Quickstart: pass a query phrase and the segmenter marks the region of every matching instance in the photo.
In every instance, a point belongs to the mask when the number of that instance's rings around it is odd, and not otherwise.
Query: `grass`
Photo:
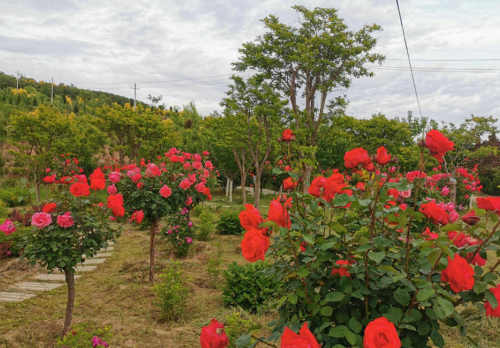
[[[112,337],[109,341],[111,347],[165,347],[188,348],[199,347],[199,333],[212,317],[224,322],[234,311],[223,306],[221,287],[211,278],[207,268],[208,260],[220,256],[222,265],[227,265],[234,261],[240,263],[245,262],[239,249],[241,236],[227,236],[217,235],[209,242],[196,241],[187,258],[181,262],[189,289],[187,310],[180,322],[162,322],[158,308],[154,304],[155,298],[152,286],[147,280],[149,238],[147,232],[129,229],[124,232],[115,245],[113,255],[95,271],[83,274],[76,282],[76,297],[73,324],[91,322],[99,327],[111,326]],[[66,287],[40,294],[35,298],[16,304],[0,303],[0,347],[54,347],[62,330],[66,299]],[[463,313],[469,324],[469,334],[477,340],[481,347],[493,348],[500,347],[500,320],[486,318],[481,311],[473,307],[463,308]],[[0,261],[0,292],[14,282],[30,278],[37,271],[18,260],[13,259]],[[447,348],[466,348],[471,347],[456,329],[443,327]],[[157,275],[173,257],[165,241],[160,240],[158,246]],[[274,317],[269,314],[259,315],[250,315],[251,320],[264,326]],[[233,203],[225,202],[222,197],[213,197],[217,206],[222,205],[237,208],[240,198],[236,195]],[[271,197],[264,197],[260,211],[266,212]],[[266,346],[259,344],[258,348]]]

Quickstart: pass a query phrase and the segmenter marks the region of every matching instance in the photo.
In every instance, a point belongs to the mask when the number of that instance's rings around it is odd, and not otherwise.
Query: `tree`
[[[261,75],[257,75],[250,78],[246,81],[242,78],[235,75],[232,77],[233,83],[227,93],[228,97],[223,100],[222,104],[225,108],[226,114],[233,115],[240,121],[234,124],[243,126],[240,130],[246,137],[245,143],[246,149],[242,154],[249,153],[255,170],[255,205],[258,209],[260,198],[262,173],[266,162],[270,159],[273,149],[277,143],[278,135],[281,128],[281,121],[284,117],[284,107],[287,101],[280,98],[279,94],[275,92],[270,84],[265,83]]]
[[[280,22],[276,16],[270,15],[263,20],[268,31],[253,42],[246,42],[240,50],[241,58],[233,65],[236,71],[253,70],[262,75],[270,85],[288,99],[292,110],[299,139],[306,146],[313,147],[317,144],[319,128],[347,104],[344,97],[331,95],[337,87],[349,88],[352,78],[374,75],[365,67],[366,63],[380,62],[384,58],[380,54],[372,53],[376,40],[372,35],[381,28],[377,25],[367,25],[355,32],[349,31],[342,19],[337,16],[337,10],[330,8],[317,8],[310,10],[302,6],[292,7],[303,17],[299,27],[293,27]],[[314,162],[314,157],[303,169],[307,188]]]

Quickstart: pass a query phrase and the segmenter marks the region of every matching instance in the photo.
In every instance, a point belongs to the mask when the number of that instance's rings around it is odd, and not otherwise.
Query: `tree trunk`
[[[35,185],[35,192],[36,198],[35,196],[37,204],[39,204],[41,199],[40,196],[40,183],[37,179],[37,181]]]
[[[229,202],[232,202],[233,200],[233,181],[234,180],[230,179],[229,184]]]
[[[244,171],[242,172],[241,173],[241,182],[242,198],[243,204],[244,206],[247,202],[246,189],[246,172]]]
[[[155,255],[155,237],[158,231],[159,223],[160,222],[157,220],[153,222],[153,223],[150,230],[150,260],[149,275],[149,279],[151,283],[154,283],[154,275]]]
[[[254,204],[257,209],[259,208],[261,192],[261,183],[262,169],[258,170],[256,170],[254,192],[255,196],[254,199]]]
[[[312,172],[313,168],[312,166],[306,164],[304,170],[303,190],[303,194],[304,192],[306,194],[310,185]]]
[[[225,195],[227,199],[229,196],[229,182],[230,180],[227,176],[226,181],[226,186]]]
[[[67,287],[67,301],[66,312],[65,316],[63,332],[63,337],[67,333],[71,326],[73,310],[74,306],[75,294],[75,286],[74,271],[70,268],[65,268],[64,270]]]

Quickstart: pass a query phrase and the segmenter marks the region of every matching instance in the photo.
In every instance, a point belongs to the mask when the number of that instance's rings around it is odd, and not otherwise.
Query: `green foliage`
[[[156,295],[156,304],[160,310],[160,316],[161,320],[174,321],[181,319],[186,307],[187,301],[188,299],[187,294],[189,290],[185,283],[185,276],[182,271],[180,263],[175,261],[169,263],[162,274],[160,275],[159,280],[154,287],[154,291]]]
[[[7,205],[0,197],[0,219],[4,218],[6,217],[8,213]],[[1,196],[1,192],[0,190],[0,194]]]
[[[31,201],[31,192],[27,188],[20,186],[7,186],[0,189],[0,200],[4,202],[8,207],[14,207],[28,205]],[[1,212],[0,215],[1,217]]]
[[[255,333],[262,328],[250,315],[250,314],[240,308],[234,308],[231,313],[226,316],[224,320],[224,329],[229,339],[229,348],[235,348],[242,347],[237,342],[240,337],[244,335],[250,335]]]
[[[112,337],[111,327],[107,326],[103,327],[99,327],[96,323],[90,322],[85,322],[74,325],[68,333],[62,338],[58,340],[56,347],[59,348],[88,348],[92,346],[92,339],[95,335],[100,338],[109,344]]]
[[[224,304],[227,306],[238,306],[250,312],[254,313],[262,310],[269,304],[271,300],[276,300],[278,285],[279,284],[272,274],[268,265],[264,262],[258,261],[259,262],[243,265],[239,265],[233,262],[224,273],[225,279],[225,283],[223,291]]]
[[[216,245],[217,252],[213,255],[208,258],[207,263],[207,272],[209,276],[210,285],[215,288],[220,284],[220,277],[222,272],[221,267],[222,263],[222,259],[221,257],[222,253],[220,252],[221,248],[220,242],[217,242]]]
[[[199,216],[199,222],[196,227],[197,237],[198,240],[206,241],[209,240],[212,234],[216,230],[217,215],[209,208],[204,208]]]
[[[239,212],[233,211],[227,211],[222,214],[217,225],[217,230],[219,234],[228,235],[239,235],[243,233],[243,229],[240,223],[239,218]]]

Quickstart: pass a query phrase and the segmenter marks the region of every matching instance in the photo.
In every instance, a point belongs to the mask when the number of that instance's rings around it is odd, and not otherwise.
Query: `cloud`
[[[261,19],[270,14],[275,14],[284,22],[297,26],[300,18],[290,7],[296,3],[310,8],[332,6],[332,2],[324,0],[237,0],[187,0],[180,2],[171,0],[49,1],[24,1],[0,2],[0,22],[2,29],[0,40],[0,70],[10,73],[21,71],[24,75],[45,80],[54,77],[57,82],[72,83],[83,88],[99,89],[131,97],[133,84],[137,82],[139,99],[145,100],[148,94],[164,96],[163,100],[169,105],[185,105],[192,100],[204,115],[219,108],[219,102],[224,96],[232,72],[231,63],[237,60],[242,43],[253,40],[265,31]],[[424,115],[440,120],[459,121],[473,113],[480,115],[498,114],[500,107],[494,92],[500,87],[497,77],[500,61],[448,61],[452,59],[470,58],[477,59],[500,57],[500,50],[492,34],[500,25],[500,18],[490,15],[500,10],[500,4],[495,1],[474,2],[462,0],[447,2],[435,0],[413,0],[400,3],[414,65],[427,69],[442,68],[441,72],[416,72],[416,80]],[[388,58],[384,66],[402,67],[394,72],[373,66],[374,77],[355,80],[346,93],[351,101],[346,112],[363,118],[379,111],[390,116],[403,116],[410,110],[417,111],[395,4],[393,0],[339,0],[334,4],[349,27],[356,30],[365,24],[379,23],[384,30],[377,34],[378,42],[376,49]],[[465,70],[478,67],[498,70],[470,72]],[[445,61],[425,61],[430,58],[449,59]],[[459,68],[463,71],[450,71]]]

